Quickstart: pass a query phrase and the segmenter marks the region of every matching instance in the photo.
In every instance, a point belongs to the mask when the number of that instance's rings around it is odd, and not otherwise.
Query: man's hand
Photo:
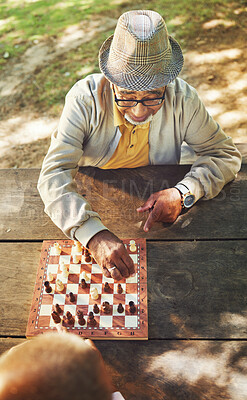
[[[135,269],[133,261],[129,255],[122,241],[110,231],[105,230],[101,231],[91,238],[87,245],[90,251],[97,262],[101,267],[105,276],[110,278],[111,277],[115,280],[121,280],[122,278],[126,278],[135,273]]]
[[[181,197],[179,191],[175,188],[166,189],[152,194],[144,204],[136,210],[139,212],[151,211],[147,219],[143,228],[145,232],[148,232],[155,222],[167,222],[171,223],[175,221],[180,213],[182,209],[181,202]]]

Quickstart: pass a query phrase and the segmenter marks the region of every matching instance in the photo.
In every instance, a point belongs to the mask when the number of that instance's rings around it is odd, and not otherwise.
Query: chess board
[[[94,259],[87,263],[82,251],[76,254],[78,262],[73,261],[74,242],[70,240],[52,240],[43,242],[35,286],[26,333],[27,338],[56,329],[56,325],[50,313],[55,310],[55,304],[59,304],[63,312],[60,324],[70,332],[86,337],[97,339],[148,339],[147,285],[146,246],[146,239],[135,239],[134,252],[130,245],[130,240],[122,240],[135,265],[136,271],[135,275],[120,281],[115,281],[111,278],[106,278],[103,274],[101,269]],[[98,314],[93,313],[97,324],[93,327],[88,324],[88,315],[96,302],[100,310]],[[46,293],[44,283],[47,279],[50,272],[54,277],[54,281],[49,282],[52,289],[52,293]],[[68,311],[72,314],[74,321],[73,325],[66,324],[62,317]],[[78,309],[84,312],[85,325],[81,326],[78,322],[77,313]],[[106,315],[102,311],[102,305],[105,301],[109,302],[111,307],[111,313]],[[87,288],[83,289],[80,284],[83,271],[87,273]],[[98,300],[93,300],[90,295],[91,288],[97,288],[99,295]],[[68,265],[69,275],[65,278],[62,274],[61,263]],[[57,278],[64,283],[64,291],[58,291],[56,285]],[[137,310],[134,314],[129,311],[129,301],[134,301]],[[57,256],[54,246],[55,242],[61,246],[61,254]],[[104,293],[104,282],[109,282],[110,293]],[[120,302],[124,308],[123,313],[118,313],[117,309]],[[124,292],[118,295],[117,288],[119,282]],[[71,303],[69,295],[71,291],[74,295],[75,301]]]

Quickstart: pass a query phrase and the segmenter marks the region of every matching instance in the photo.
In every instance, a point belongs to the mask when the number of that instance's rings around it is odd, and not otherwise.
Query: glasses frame
[[[165,98],[166,88],[166,86],[162,96],[162,97],[155,98],[151,99],[147,99],[139,100],[129,99],[123,100],[125,99],[119,99],[116,97],[115,88],[113,87],[114,94],[114,98],[115,102],[118,106],[118,107],[125,108],[131,108],[137,106],[138,103],[140,103],[146,107],[155,107],[161,104],[164,100]],[[160,102],[158,104],[154,105],[146,105],[145,102],[152,100],[160,100]],[[128,106],[122,106],[118,103],[122,101],[129,102],[133,102],[136,104]]]

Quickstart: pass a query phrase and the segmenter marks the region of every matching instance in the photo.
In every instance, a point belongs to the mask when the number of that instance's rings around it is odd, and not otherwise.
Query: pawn
[[[104,285],[104,292],[108,293],[112,290],[111,289],[108,282],[107,281]]]
[[[83,326],[84,324],[85,326],[86,321],[84,317],[83,312],[80,310],[78,310],[77,313],[78,321],[79,325]]]
[[[87,271],[82,271],[82,278],[86,281],[90,280],[89,279],[89,277],[86,272]]]
[[[120,283],[118,283],[117,289],[117,293],[120,294],[123,292],[123,289]]]
[[[51,282],[54,280],[54,277],[50,271],[48,274],[48,281]]]
[[[110,302],[105,301],[104,303],[103,301],[102,308],[104,313],[106,314],[110,314],[111,312],[111,307],[109,303]]]
[[[57,324],[61,322],[61,319],[59,315],[56,311],[53,311],[51,315],[52,315],[53,321]]]
[[[130,301],[129,304],[129,311],[132,315],[133,314],[136,312],[136,307],[133,301]]]
[[[100,297],[99,296],[97,288],[92,288],[90,294],[91,294],[91,298],[94,300],[96,300]]]
[[[64,287],[64,285],[61,280],[57,279],[56,282],[56,286],[58,291],[61,292],[63,291]]]
[[[50,286],[50,282],[49,281],[45,281],[44,284],[45,288],[45,292],[47,293],[51,293],[52,291],[52,287]]]
[[[55,307],[57,313],[59,314],[63,314],[63,310],[62,309],[59,305],[60,304],[56,304]]]
[[[80,259],[80,255],[73,255],[73,262],[74,264],[78,264],[79,263],[81,258]]]
[[[61,271],[62,269],[62,274],[64,278],[67,278],[69,274],[68,267],[64,262],[63,260],[60,265]]]
[[[85,259],[85,262],[91,262],[91,256],[88,250],[89,249],[85,249],[84,255]]]
[[[61,253],[61,245],[60,247],[59,243],[54,243],[54,247],[53,245],[54,250],[54,254],[56,255],[60,255]]]
[[[89,311],[88,321],[88,325],[91,326],[96,326],[97,323],[94,317],[94,313],[91,311],[90,313]]]
[[[67,321],[69,325],[73,325],[74,323],[74,318],[70,312],[68,310],[66,314]]]
[[[69,294],[69,298],[70,302],[75,302],[76,300],[76,299],[73,293],[71,291]]]
[[[99,312],[99,308],[97,304],[95,303],[93,308],[93,312],[96,314],[100,313]]]
[[[136,245],[134,240],[130,240],[130,250],[131,252],[135,252],[136,250]]]
[[[81,279],[81,285],[82,289],[86,289],[87,288],[87,284],[85,280],[86,279]]]
[[[122,303],[119,303],[118,307],[117,308],[117,312],[119,313],[123,313],[124,311],[124,309]]]

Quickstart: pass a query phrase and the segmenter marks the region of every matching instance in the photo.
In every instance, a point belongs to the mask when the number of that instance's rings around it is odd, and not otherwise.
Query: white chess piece
[[[80,261],[80,256],[78,255],[73,255],[73,263],[78,264]]]
[[[92,288],[90,292],[91,296],[91,297],[93,300],[97,300],[99,296],[97,288]]]
[[[54,277],[50,271],[48,274],[48,281],[51,282],[54,280]]]
[[[74,243],[73,247],[72,248],[71,254],[76,254],[80,253],[81,255],[82,251],[82,248],[80,242],[75,240]]]
[[[130,240],[130,250],[131,252],[135,252],[136,250],[136,245],[134,240]]]
[[[56,286],[58,291],[63,291],[64,287],[64,285],[61,280],[57,279],[56,282]]]
[[[67,278],[69,274],[68,266],[63,262],[65,261],[62,261],[60,265],[60,267],[62,271],[62,276],[65,278]]]
[[[83,270],[82,274],[82,278],[85,279],[85,280],[87,283],[90,279],[85,270],[84,272]]]
[[[59,243],[55,242],[57,243],[54,243],[53,250],[54,248],[54,255],[60,255],[61,253],[61,245],[60,247]]]

